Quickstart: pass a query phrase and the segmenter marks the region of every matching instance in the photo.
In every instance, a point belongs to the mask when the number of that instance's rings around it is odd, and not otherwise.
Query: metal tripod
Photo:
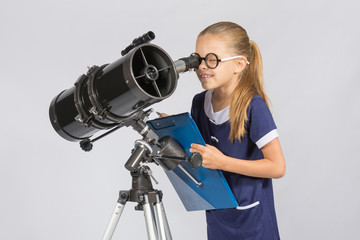
[[[111,240],[117,224],[127,201],[139,203],[134,209],[144,211],[145,221],[149,240],[170,240],[172,239],[162,200],[162,192],[158,190],[154,190],[151,181],[151,172],[150,168],[142,163],[149,163],[154,162],[160,165],[167,170],[172,170],[177,166],[199,186],[203,184],[198,181],[180,165],[180,161],[188,161],[193,168],[200,168],[202,161],[201,154],[192,154],[189,158],[185,158],[185,150],[179,145],[177,141],[169,136],[165,136],[159,140],[158,135],[147,126],[146,119],[153,110],[151,109],[145,112],[141,110],[137,112],[124,122],[124,126],[131,126],[143,136],[143,140],[135,140],[135,146],[129,159],[125,164],[125,168],[130,171],[132,178],[132,188],[128,191],[120,191],[118,201],[113,214],[103,237],[102,240]],[[84,142],[83,146],[89,145],[89,142]]]
[[[102,239],[105,240],[110,240],[112,237],[127,201],[139,203],[135,208],[135,210],[143,210],[144,212],[148,238],[150,240],[170,240],[172,239],[164,208],[162,201],[162,192],[159,190],[154,190],[150,179],[151,171],[149,167],[145,165],[141,165],[137,170],[131,172],[132,180],[132,189],[128,191],[120,191],[118,200],[113,214]]]

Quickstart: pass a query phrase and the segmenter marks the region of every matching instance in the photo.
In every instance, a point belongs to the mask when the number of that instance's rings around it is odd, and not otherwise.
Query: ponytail
[[[252,99],[256,94],[260,96],[265,102],[269,107],[269,102],[264,90],[263,81],[263,70],[261,54],[257,45],[254,41],[250,41],[249,48],[249,55],[248,60],[250,63],[244,70],[236,87],[233,92],[231,101],[229,114],[231,127],[230,135],[229,137],[232,142],[245,136],[246,132],[246,125],[248,121],[248,116],[247,111],[249,106]]]

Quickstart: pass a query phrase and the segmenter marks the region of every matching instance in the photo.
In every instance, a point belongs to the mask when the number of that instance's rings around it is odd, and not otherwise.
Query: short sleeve
[[[271,113],[264,100],[258,96],[254,96],[250,104],[248,112],[249,120],[248,124],[248,129],[250,138],[257,146],[260,149],[268,143],[279,136],[277,130],[276,126]]]

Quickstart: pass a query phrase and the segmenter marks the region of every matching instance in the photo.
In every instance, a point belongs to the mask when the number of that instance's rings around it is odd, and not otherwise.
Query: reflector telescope
[[[170,96],[176,88],[178,77],[178,71],[173,61],[164,50],[155,45],[146,43],[139,46],[132,50],[125,56],[110,64],[101,66],[95,66],[89,69],[88,73],[80,76],[73,87],[62,92],[53,99],[50,105],[50,119],[53,127],[59,135],[68,140],[73,141],[79,141],[87,139],[99,130],[112,128],[120,124],[123,120],[128,118],[139,110],[145,108]]]

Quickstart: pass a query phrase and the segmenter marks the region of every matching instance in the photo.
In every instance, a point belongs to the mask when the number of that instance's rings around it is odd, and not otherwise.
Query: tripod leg
[[[125,205],[118,203],[116,206],[113,214],[106,230],[102,239],[103,240],[110,240],[112,237],[118,222],[121,216],[123,210],[125,206]]]
[[[155,240],[159,239],[156,237],[158,237],[156,224],[153,212],[153,204],[149,202],[149,199],[147,194],[144,194],[144,198],[145,202],[143,205],[143,209],[145,218],[145,221],[147,229],[148,239],[151,240]]]
[[[161,240],[171,240],[172,238],[165,211],[162,201],[160,200],[159,193],[156,196],[157,204],[156,202],[155,209],[155,214],[157,222],[158,231]]]
[[[102,240],[111,240],[111,239],[116,228],[118,222],[124,209],[124,208],[129,196],[128,192],[120,192],[120,196],[117,204],[111,218],[106,230],[103,236]]]

